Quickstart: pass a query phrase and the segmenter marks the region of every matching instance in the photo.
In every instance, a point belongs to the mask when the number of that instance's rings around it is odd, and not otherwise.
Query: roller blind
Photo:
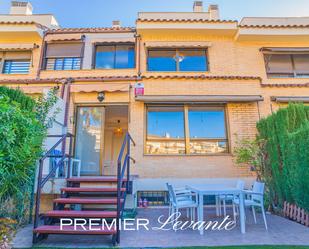
[[[82,49],[83,43],[51,43],[47,45],[46,56],[46,58],[65,57],[81,57],[82,55]]]
[[[267,70],[268,73],[279,74],[293,74],[293,66],[292,62],[291,55],[285,54],[273,54],[271,55],[264,55],[266,56]]]
[[[295,70],[296,74],[300,75],[305,74],[309,74],[309,54],[296,54],[294,55],[293,55],[295,67]]]
[[[5,52],[3,53],[5,60],[30,60],[31,58],[31,53],[33,52],[29,51],[19,52],[15,51],[17,52]]]

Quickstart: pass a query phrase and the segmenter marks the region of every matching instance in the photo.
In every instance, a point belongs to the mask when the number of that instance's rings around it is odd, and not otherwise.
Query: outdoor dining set
[[[254,222],[257,223],[256,214],[256,208],[260,210],[264,221],[265,229],[268,230],[264,206],[264,193],[265,183],[256,181],[253,184],[251,189],[245,189],[245,182],[239,179],[234,186],[219,184],[189,184],[180,188],[176,187],[169,183],[166,183],[169,194],[169,215],[180,212],[180,210],[185,210],[192,221],[196,221],[200,222],[204,221],[204,196],[215,196],[215,201],[216,215],[226,217],[228,204],[232,206],[232,218],[236,223],[239,217],[239,219],[241,234],[246,232],[245,224],[246,218],[245,208],[250,208],[253,216]],[[204,233],[204,229],[198,229],[201,235]],[[196,210],[197,212],[197,218],[196,215]]]

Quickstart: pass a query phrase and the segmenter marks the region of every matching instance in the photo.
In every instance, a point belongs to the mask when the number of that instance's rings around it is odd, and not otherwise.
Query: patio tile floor
[[[138,231],[122,231],[120,247],[174,247],[197,246],[213,246],[236,245],[259,245],[263,244],[272,245],[309,245],[309,228],[275,215],[267,215],[269,231],[265,230],[262,217],[258,214],[257,218],[258,224],[254,224],[251,213],[248,209],[247,213],[246,230],[246,234],[241,234],[239,226],[230,231],[208,231],[202,236],[196,231],[191,230],[179,231],[157,231],[151,230],[147,231],[143,229]],[[111,247],[111,239],[107,236],[99,236],[95,235],[91,236],[69,235],[51,235],[45,240],[40,242],[35,246],[54,247],[81,248]],[[146,209],[139,209],[137,218],[149,218],[151,226],[159,226],[157,220],[160,215],[167,215],[168,211],[164,208],[150,208]],[[18,232],[14,240],[14,248],[20,248],[31,247],[32,233],[32,226],[27,226]],[[208,220],[216,220],[214,209],[205,208],[205,215]]]

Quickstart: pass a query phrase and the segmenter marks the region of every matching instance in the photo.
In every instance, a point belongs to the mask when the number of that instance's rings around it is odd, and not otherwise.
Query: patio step
[[[66,188],[61,188],[62,193],[63,192],[72,193],[83,193],[81,192],[88,193],[106,193],[117,192],[117,188],[115,187],[64,187]],[[126,188],[121,188],[122,193],[123,192],[126,191]]]
[[[86,230],[85,231],[82,227],[78,226],[74,230],[74,226],[64,226],[63,225],[62,230],[59,225],[53,225],[55,226],[47,225],[42,225],[44,226],[40,226],[35,229],[34,228],[34,233],[43,234],[78,234],[83,235],[81,234],[92,235],[111,235],[116,234],[116,230],[114,228],[110,229],[102,229],[102,226],[92,226],[90,231],[88,226],[85,226]]]
[[[43,216],[47,217],[56,218],[116,218],[117,216],[117,212],[115,211],[82,211],[64,210],[51,210],[53,211],[49,211],[43,214]]]
[[[74,177],[67,179],[68,182],[75,183],[90,183],[107,182],[112,182],[114,183],[118,181],[117,177],[115,176],[104,176],[100,177]],[[126,181],[126,179],[123,179],[123,181]]]
[[[63,204],[117,204],[117,198],[111,198],[101,199],[103,198],[98,199],[92,198],[93,199],[87,198],[57,198],[59,199],[54,199],[54,203]],[[125,200],[121,199],[121,203],[122,202]]]

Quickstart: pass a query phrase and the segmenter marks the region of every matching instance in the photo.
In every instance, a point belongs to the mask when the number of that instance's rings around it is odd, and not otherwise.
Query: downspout
[[[46,34],[46,30],[43,35],[41,47],[41,51],[42,51],[40,54],[40,56],[38,68],[37,75],[36,75],[38,79],[40,78],[40,74],[43,66],[43,61],[45,57],[46,51],[46,46],[47,48],[45,40]]]
[[[141,74],[141,65],[140,60],[141,62],[140,50],[141,36],[137,34],[135,35],[136,43],[136,51],[137,67],[137,71],[139,77]]]
[[[257,107],[259,120],[261,120],[260,109],[259,105],[259,101],[255,102],[257,103]]]
[[[63,93],[66,94],[65,101],[65,110],[63,126],[64,126],[64,130],[63,132],[64,134],[67,133],[68,129],[68,119],[69,115],[70,99],[71,93],[70,95],[71,84],[73,81],[73,79],[72,78],[68,78],[64,84],[63,87]],[[62,147],[61,152],[62,150],[62,155],[64,155],[66,150],[66,140],[64,140],[63,144],[62,142]]]

